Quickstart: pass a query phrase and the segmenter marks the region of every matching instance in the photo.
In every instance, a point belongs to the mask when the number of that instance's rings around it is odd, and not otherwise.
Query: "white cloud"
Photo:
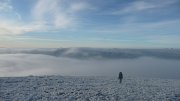
[[[68,28],[66,27],[71,26],[72,22],[73,24],[72,18],[68,18],[67,20],[67,17],[62,15],[57,15],[55,18],[54,24],[56,27],[57,28]]]
[[[52,31],[59,30],[63,28],[71,28],[75,26],[77,26],[77,20],[79,16],[78,12],[83,11],[88,9],[92,9],[92,7],[88,4],[85,2],[69,2],[61,0],[37,0],[35,4],[31,9],[30,17],[32,17],[32,20],[28,22],[24,21],[23,20],[20,14],[14,10],[14,8],[9,0],[2,0],[4,1],[0,1],[0,13],[1,11],[0,18],[0,35],[19,35],[27,32],[46,31]],[[11,15],[11,17],[8,16]],[[2,13],[3,11],[3,15]]]
[[[70,13],[78,12],[82,11],[86,9],[91,10],[95,10],[95,7],[93,7],[90,5],[86,3],[82,2],[77,2],[79,3],[74,3],[70,4],[70,6],[68,10]]]
[[[21,15],[17,12],[15,11],[13,6],[11,4],[10,0],[1,0],[0,3],[0,20],[4,21],[3,20],[8,18],[10,18],[8,17],[16,19],[16,17],[18,21],[19,20],[21,19]]]
[[[0,26],[0,35],[17,35],[21,34],[25,32],[27,32],[31,29],[24,27],[26,26],[22,26],[18,23],[15,23],[15,22],[20,20],[21,19],[21,15],[19,13],[15,12],[13,7],[10,2],[10,0],[1,0],[0,3],[0,23],[1,21]]]
[[[145,11],[151,9],[155,9],[164,7],[168,5],[170,5],[174,3],[178,2],[178,0],[158,0],[160,1],[154,0],[145,1],[139,0],[141,1],[135,1],[127,5],[126,7],[122,8],[119,9],[111,13],[115,15],[120,15],[130,13],[134,13],[142,11]]]
[[[37,4],[34,7],[32,11],[33,17],[34,15],[35,20],[46,22],[49,25],[55,28],[56,29],[67,28],[71,27],[77,23],[74,22],[76,22],[78,15],[77,13],[81,11],[88,10],[86,9],[93,8],[86,3],[84,2],[66,2],[62,0],[52,0],[54,1],[48,0],[38,0]]]
[[[18,35],[28,31],[30,29],[24,28],[20,28],[22,27],[15,25],[17,26],[13,25],[0,25],[0,35]]]
[[[13,7],[9,4],[9,0],[1,0],[0,3],[0,12],[5,12],[11,10],[12,10]]]
[[[0,26],[0,35],[9,35],[7,36],[12,35],[19,35],[27,32],[42,31],[48,30],[46,27],[41,24],[37,23],[33,23],[33,22],[29,24],[27,24],[19,23],[15,21],[13,22],[14,21],[10,21],[4,20],[6,21],[1,21]]]
[[[152,22],[128,22],[124,24],[120,24],[115,26],[109,26],[108,29],[100,26],[101,27],[96,27],[96,29],[88,30],[93,32],[108,33],[112,33],[110,34],[114,33],[127,34],[134,34],[139,35],[137,34],[149,35],[157,33],[158,30],[164,32],[167,28],[167,32],[169,30],[172,34],[174,31],[178,31],[179,29],[180,24],[180,20],[170,20],[166,21]],[[144,32],[148,32],[149,31],[157,31],[154,33],[148,33],[148,34]],[[163,33],[159,33],[157,34],[161,34]],[[142,33],[143,32],[145,33]]]

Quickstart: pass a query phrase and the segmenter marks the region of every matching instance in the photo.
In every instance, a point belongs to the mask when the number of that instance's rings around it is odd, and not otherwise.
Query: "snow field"
[[[121,84],[119,84],[117,77],[112,77],[98,76],[100,77],[92,76],[87,77],[83,76],[29,76],[27,77],[1,77],[0,80],[0,101],[180,101],[180,80],[170,79],[147,78],[143,78],[126,76]]]

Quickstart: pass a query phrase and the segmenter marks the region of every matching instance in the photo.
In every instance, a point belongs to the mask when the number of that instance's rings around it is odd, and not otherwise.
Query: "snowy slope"
[[[119,84],[118,79],[115,77],[87,77],[59,76],[29,76],[27,77],[6,77],[0,78],[0,101],[75,101],[73,100],[82,101],[118,101],[153,101],[151,100],[158,101],[180,101],[180,80],[151,78],[145,78],[129,77],[124,78],[122,84]]]

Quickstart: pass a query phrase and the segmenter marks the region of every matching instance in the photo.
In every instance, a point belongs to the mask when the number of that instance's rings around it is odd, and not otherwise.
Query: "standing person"
[[[120,84],[122,82],[123,76],[122,72],[119,72],[119,77],[118,77],[120,81],[119,80]]]

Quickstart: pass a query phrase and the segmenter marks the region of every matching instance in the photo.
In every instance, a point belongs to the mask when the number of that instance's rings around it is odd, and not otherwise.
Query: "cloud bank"
[[[175,59],[179,60],[180,58],[180,50],[178,49],[127,49],[111,48],[107,49],[109,48],[63,48],[45,49],[17,49],[1,48],[0,50],[0,54],[34,54],[47,55],[57,57],[63,57],[79,59],[133,59],[143,57],[152,57],[166,59]]]
[[[60,75],[83,76],[81,75],[88,76],[117,76],[118,72],[121,71],[125,74],[130,75],[142,76],[149,77],[176,78],[180,79],[179,74],[180,69],[179,67],[180,63],[179,60],[179,50],[171,50],[167,49],[155,50],[149,49],[151,50],[129,49],[107,49],[73,48],[65,48],[61,49],[0,49],[0,76],[17,76],[40,75]],[[153,57],[159,57],[157,58],[151,58]],[[160,57],[163,58],[164,59],[160,59]]]

